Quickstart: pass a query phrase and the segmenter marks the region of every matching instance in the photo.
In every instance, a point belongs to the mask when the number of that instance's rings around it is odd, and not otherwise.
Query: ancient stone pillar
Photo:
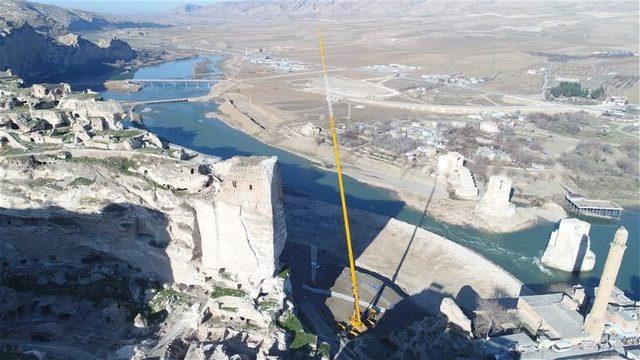
[[[593,341],[600,342],[604,328],[604,322],[609,300],[611,296],[622,260],[626,247],[628,232],[625,227],[620,227],[615,234],[610,246],[610,250],[606,260],[605,266],[602,274],[594,303],[590,313],[587,315],[584,326],[585,330],[589,333]]]

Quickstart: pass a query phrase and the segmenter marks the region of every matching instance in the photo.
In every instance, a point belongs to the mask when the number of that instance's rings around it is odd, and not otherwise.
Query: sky
[[[115,14],[125,14],[157,12],[161,12],[173,9],[182,4],[205,4],[213,2],[212,0],[111,0],[107,1],[103,0],[31,0],[34,2],[50,4],[71,9],[79,9],[87,11],[108,13]]]

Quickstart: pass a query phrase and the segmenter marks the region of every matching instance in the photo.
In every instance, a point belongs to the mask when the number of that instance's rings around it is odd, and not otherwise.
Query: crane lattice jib
[[[346,201],[342,172],[340,157],[339,146],[338,142],[329,83],[326,62],[326,53],[323,38],[319,28],[318,33],[323,77],[326,94],[326,99],[329,112],[329,127],[332,141],[337,173],[338,181],[342,210],[343,219],[349,262],[350,271],[354,301],[354,311],[350,321],[350,325],[358,330],[362,330],[364,326],[361,315],[359,304],[359,297],[358,284],[355,266],[349,222]]]

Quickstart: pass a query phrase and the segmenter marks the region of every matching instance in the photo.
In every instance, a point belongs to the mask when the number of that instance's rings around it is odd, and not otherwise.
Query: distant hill
[[[0,28],[4,26],[20,27],[26,23],[37,30],[52,33],[61,33],[86,30],[98,30],[108,28],[128,28],[151,27],[163,27],[163,25],[147,22],[141,22],[123,21],[105,16],[79,10],[68,10],[56,6],[17,0],[0,0]]]
[[[272,1],[250,0],[243,0],[239,1],[224,1],[216,2],[210,5],[198,5],[190,4],[184,5],[174,11],[174,15],[186,17],[201,18],[214,18],[245,17],[249,18],[300,17],[324,17],[365,16],[388,15],[393,13],[420,12],[427,9],[427,1],[423,0],[276,0]]]
[[[127,27],[142,27],[150,24],[144,23],[124,22],[82,11],[71,11],[54,6],[14,0],[0,0],[0,70],[11,69],[28,83],[48,81],[69,81],[73,78],[87,75],[96,76],[107,74],[137,58],[139,54],[125,42],[113,39],[108,39],[95,43],[86,40],[74,33],[74,31]]]

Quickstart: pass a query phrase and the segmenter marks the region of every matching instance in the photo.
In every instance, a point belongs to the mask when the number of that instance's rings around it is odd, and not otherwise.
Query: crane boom
[[[332,140],[333,149],[336,166],[341,204],[348,256],[354,303],[354,310],[350,321],[350,325],[359,332],[366,328],[363,322],[359,305],[359,294],[357,276],[355,269],[355,262],[353,252],[350,228],[342,172],[339,148],[329,84],[326,62],[326,52],[322,35],[318,26],[318,35],[322,68],[326,97],[329,113],[329,128]]]

